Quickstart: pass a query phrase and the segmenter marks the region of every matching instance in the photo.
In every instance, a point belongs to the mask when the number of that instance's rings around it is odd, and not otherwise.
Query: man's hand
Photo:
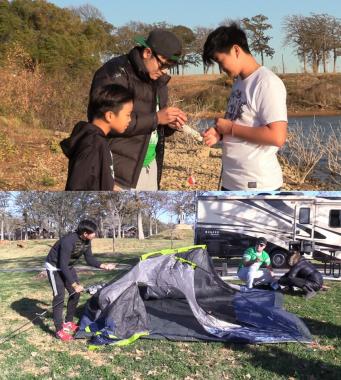
[[[168,125],[172,128],[177,129],[179,128],[187,122],[187,117],[185,113],[178,108],[174,107],[166,107],[157,112],[157,114],[158,124],[165,125],[169,124]]]
[[[109,263],[105,264],[104,263],[100,265],[100,268],[108,271],[113,270],[116,268],[117,264],[113,263]]]
[[[212,127],[208,129],[201,135],[203,136],[205,145],[206,145],[210,147],[214,145],[220,141],[221,137],[220,135],[215,128]]]
[[[220,118],[216,118],[215,123],[217,132],[222,135],[231,135],[232,133],[232,121],[228,119]]]
[[[75,284],[72,284],[72,286],[76,293],[80,293],[84,291],[84,290],[83,286],[77,283],[73,283]]]

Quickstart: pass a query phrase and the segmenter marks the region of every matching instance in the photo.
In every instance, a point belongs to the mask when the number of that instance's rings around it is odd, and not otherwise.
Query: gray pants
[[[248,267],[244,267],[239,270],[237,274],[240,280],[244,281],[249,289],[253,288],[254,283],[254,279],[257,284],[268,284],[273,283],[274,279],[271,275],[269,270],[267,269],[259,269],[259,264],[257,263]]]
[[[157,176],[157,164],[155,158],[150,164],[148,167],[143,167],[140,174],[135,190],[134,188],[130,188],[115,184],[114,190],[117,191],[131,190],[146,191],[157,191],[158,189]]]

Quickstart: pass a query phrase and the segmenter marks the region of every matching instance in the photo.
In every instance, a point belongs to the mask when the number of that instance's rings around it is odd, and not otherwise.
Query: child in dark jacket
[[[89,220],[84,220],[79,223],[76,231],[68,234],[57,241],[51,249],[46,259],[45,266],[50,284],[53,291],[53,318],[56,329],[56,337],[64,341],[73,339],[71,333],[76,331],[79,327],[73,321],[74,316],[81,292],[85,289],[80,284],[74,266],[83,255],[88,265],[106,270],[111,270],[115,268],[115,264],[102,264],[93,256],[91,248],[91,242],[95,237],[97,228],[96,224]],[[70,296],[67,303],[67,310],[65,320],[63,323],[63,313],[65,290],[66,288]]]
[[[68,173],[67,181],[65,190],[96,191],[112,191],[114,187],[114,166],[112,156],[106,136],[111,131],[118,133],[123,133],[127,128],[131,119],[131,114],[133,107],[133,96],[131,92],[122,86],[118,85],[107,85],[92,93],[89,102],[89,122],[80,122],[76,124],[70,137],[62,141],[60,145],[65,155],[69,158]]]

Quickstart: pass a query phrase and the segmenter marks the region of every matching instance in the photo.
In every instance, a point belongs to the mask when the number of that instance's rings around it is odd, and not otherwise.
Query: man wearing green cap
[[[140,37],[136,37],[137,46],[131,50],[128,54],[113,58],[106,63],[95,73],[91,87],[90,94],[109,84],[119,84],[131,90],[134,95],[134,106],[130,124],[125,133],[120,134],[110,133],[110,146],[113,156],[115,176],[115,189],[119,190],[134,189],[155,191],[159,189],[163,164],[165,137],[170,136],[187,121],[186,114],[177,107],[167,107],[168,95],[167,85],[171,77],[166,74],[168,69],[177,64],[181,55],[182,45],[180,40],[172,33],[165,30],[158,29],[151,31],[147,39]]]

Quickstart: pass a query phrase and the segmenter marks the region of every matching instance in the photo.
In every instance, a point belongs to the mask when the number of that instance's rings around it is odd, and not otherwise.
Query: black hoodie
[[[109,148],[108,141],[103,131],[98,127],[92,124],[84,122],[79,122],[74,128],[70,137],[64,140],[60,144],[64,153],[69,159],[68,172],[68,176],[65,190],[79,191],[112,191],[114,186],[114,177],[112,155]]]

